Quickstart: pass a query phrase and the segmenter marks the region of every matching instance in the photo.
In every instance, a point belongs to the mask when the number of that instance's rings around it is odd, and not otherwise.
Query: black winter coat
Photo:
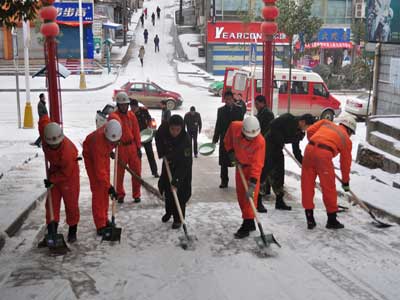
[[[148,109],[147,109],[143,107],[139,107],[138,111],[136,112],[135,113],[136,118],[137,118],[140,130],[141,131],[147,128],[148,128],[149,122],[151,122],[152,119],[150,113],[149,115]]]
[[[174,138],[169,134],[169,125],[166,121],[157,130],[155,138],[158,155],[160,159],[166,157],[169,163],[172,175],[172,179],[177,182],[177,190],[178,198],[182,201],[187,202],[191,196],[192,166],[192,150],[190,137],[184,129],[183,129],[178,137]],[[161,175],[158,184],[159,189],[161,194],[166,191],[170,191],[170,184],[164,163],[163,163]]]
[[[260,124],[261,132],[261,134],[265,137],[270,127],[270,124],[273,119],[274,119],[274,115],[272,111],[271,111],[266,107],[265,107],[259,111],[256,116]]]
[[[202,126],[202,122],[201,118],[200,113],[196,112],[193,114],[191,112],[187,112],[189,113],[186,113],[184,119],[184,123],[188,132],[193,133],[199,133],[201,130]]]
[[[228,156],[224,146],[224,138],[227,131],[232,121],[239,121],[243,120],[243,115],[241,110],[237,105],[230,106],[226,105],[218,109],[217,118],[213,139],[213,143],[220,142],[219,151],[219,165],[227,166],[231,166],[231,162]]]

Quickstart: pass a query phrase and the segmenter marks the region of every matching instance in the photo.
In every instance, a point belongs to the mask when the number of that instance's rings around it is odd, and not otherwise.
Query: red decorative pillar
[[[266,98],[268,108],[272,109],[273,83],[273,68],[274,70],[273,61],[273,39],[278,30],[278,26],[275,20],[279,15],[279,9],[275,5],[276,0],[263,0],[265,5],[262,9],[262,16],[265,18],[261,25],[261,30],[264,39],[263,46],[263,93]]]
[[[40,10],[39,14],[43,21],[40,31],[45,38],[45,43],[44,47],[46,66],[46,77],[48,89],[48,94],[50,113],[50,118],[55,122],[62,124],[61,101],[59,90],[58,70],[57,57],[57,44],[55,38],[59,33],[59,26],[55,22],[57,15],[57,9],[52,5],[55,0],[42,0],[43,6]]]

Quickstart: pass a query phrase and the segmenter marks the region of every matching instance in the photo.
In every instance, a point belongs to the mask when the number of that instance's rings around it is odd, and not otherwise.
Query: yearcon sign
[[[400,43],[400,0],[368,0],[367,9],[367,14],[366,18],[367,22],[368,41],[373,42]]]
[[[207,31],[207,39],[208,43],[254,43],[256,39],[257,43],[263,43],[263,36],[260,29],[261,23],[259,22],[255,22],[246,24],[241,22],[218,22],[214,24],[209,21]],[[275,35],[274,40],[275,44],[288,44],[288,39],[284,33],[279,33]]]

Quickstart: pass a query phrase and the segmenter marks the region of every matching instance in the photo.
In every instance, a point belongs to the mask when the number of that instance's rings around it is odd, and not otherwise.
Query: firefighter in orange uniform
[[[130,111],[128,111],[130,102],[128,95],[124,92],[120,92],[116,95],[116,99],[118,110],[110,114],[109,120],[114,119],[118,120],[122,127],[122,135],[120,144],[118,148],[119,161],[122,161],[125,165],[127,164],[137,175],[141,176],[141,145],[139,125],[135,114]],[[119,164],[118,165],[117,187],[116,187],[118,203],[124,203],[125,193],[123,184],[125,172],[125,168]],[[141,188],[140,182],[133,178],[131,178],[132,188],[132,196],[135,203],[139,203],[141,194],[140,188]]]
[[[251,197],[257,208],[257,200],[260,184],[260,176],[264,164],[265,152],[265,140],[260,134],[260,124],[256,117],[250,116],[243,121],[235,121],[231,123],[225,136],[224,141],[225,148],[232,162],[236,162],[241,165],[248,185],[248,192],[246,192],[238,170],[236,170],[236,190],[239,203],[242,213],[243,222],[239,230],[235,233],[235,237],[239,239],[249,236],[250,231],[256,230],[254,219],[254,214],[248,201]]]
[[[108,195],[116,197],[116,193],[115,189],[110,182],[110,154],[117,145],[122,135],[122,131],[120,123],[116,120],[111,120],[87,136],[83,144],[83,155],[86,169],[90,183],[90,188],[92,192],[92,212],[98,235],[103,235],[103,230],[108,225],[108,210],[109,204]]]
[[[39,130],[42,141],[43,149],[45,157],[50,164],[48,172],[48,178],[44,180],[46,188],[51,188],[51,198],[53,206],[54,218],[53,223],[51,223],[49,209],[46,201],[46,221],[49,235],[56,234],[60,217],[61,197],[64,201],[66,216],[66,221],[69,226],[68,238],[67,242],[72,243],[76,241],[77,227],[80,217],[79,207],[78,203],[80,188],[79,174],[78,155],[78,151],[74,144],[66,137],[64,136],[63,131],[59,124],[51,121],[47,114],[41,117],[39,121]],[[47,247],[46,238],[38,244],[38,247]]]
[[[334,229],[345,228],[336,218],[336,214],[338,209],[337,200],[337,194],[335,182],[335,173],[332,159],[340,152],[340,162],[342,177],[342,186],[345,191],[349,191],[350,170],[352,158],[351,152],[352,148],[352,143],[349,137],[356,132],[356,122],[353,116],[345,116],[340,120],[339,125],[327,120],[321,120],[308,128],[307,133],[309,143],[306,147],[302,165],[301,185],[302,191],[302,202],[306,216],[308,229],[313,229],[316,225],[313,214],[314,204],[313,200],[314,196],[315,184],[316,177],[319,177],[322,191],[323,201],[327,211],[328,220],[325,228]]]

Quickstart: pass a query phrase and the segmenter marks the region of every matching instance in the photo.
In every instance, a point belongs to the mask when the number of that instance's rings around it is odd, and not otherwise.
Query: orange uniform
[[[110,114],[108,120],[115,119],[120,122],[122,129],[122,134],[118,150],[119,161],[122,161],[130,167],[137,175],[141,176],[141,160],[138,155],[138,151],[141,147],[140,131],[137,119],[133,112],[129,111],[125,114],[118,111]],[[125,196],[125,192],[123,184],[125,172],[125,168],[118,164],[117,179],[117,185],[116,189],[118,198],[122,198]],[[132,198],[139,198],[141,194],[140,189],[140,183],[132,177],[131,179],[132,187]]]
[[[260,184],[260,176],[264,164],[265,152],[265,139],[260,135],[251,140],[246,139],[242,133],[243,121],[233,121],[229,127],[224,139],[225,148],[227,152],[233,150],[236,158],[243,168],[243,172],[248,183],[251,178],[257,179],[257,182],[253,199],[256,207],[257,207],[257,200]],[[243,219],[254,219],[254,214],[248,201],[244,187],[238,171],[236,169],[236,190],[240,208],[241,208]]]
[[[308,128],[307,135],[309,142],[305,150],[302,166],[301,189],[302,187],[302,204],[305,209],[314,209],[314,201],[313,203],[316,176],[319,177],[323,196],[323,200],[328,213],[332,213],[337,212],[337,194],[335,182],[335,173],[332,159],[340,152],[340,162],[343,182],[348,184],[352,158],[351,153],[352,147],[352,143],[346,129],[343,125],[339,125],[327,120],[320,120]]]
[[[66,215],[66,221],[69,226],[73,226],[78,224],[80,217],[79,207],[78,203],[80,190],[80,180],[78,160],[78,151],[74,144],[65,136],[60,146],[56,149],[50,148],[46,143],[44,137],[44,129],[51,121],[48,115],[43,115],[39,120],[39,130],[42,141],[42,148],[46,158],[50,164],[48,175],[48,178],[54,185],[51,190],[51,194],[54,214],[54,221],[59,224],[61,199],[62,198],[64,202]],[[46,203],[46,223],[50,224],[50,213]]]
[[[109,206],[108,191],[111,185],[110,180],[110,154],[114,147],[106,138],[104,133],[105,125],[88,135],[83,143],[83,154],[86,170],[89,178],[91,191],[92,191],[92,212],[95,224],[97,229],[105,227],[108,219],[108,210]]]

